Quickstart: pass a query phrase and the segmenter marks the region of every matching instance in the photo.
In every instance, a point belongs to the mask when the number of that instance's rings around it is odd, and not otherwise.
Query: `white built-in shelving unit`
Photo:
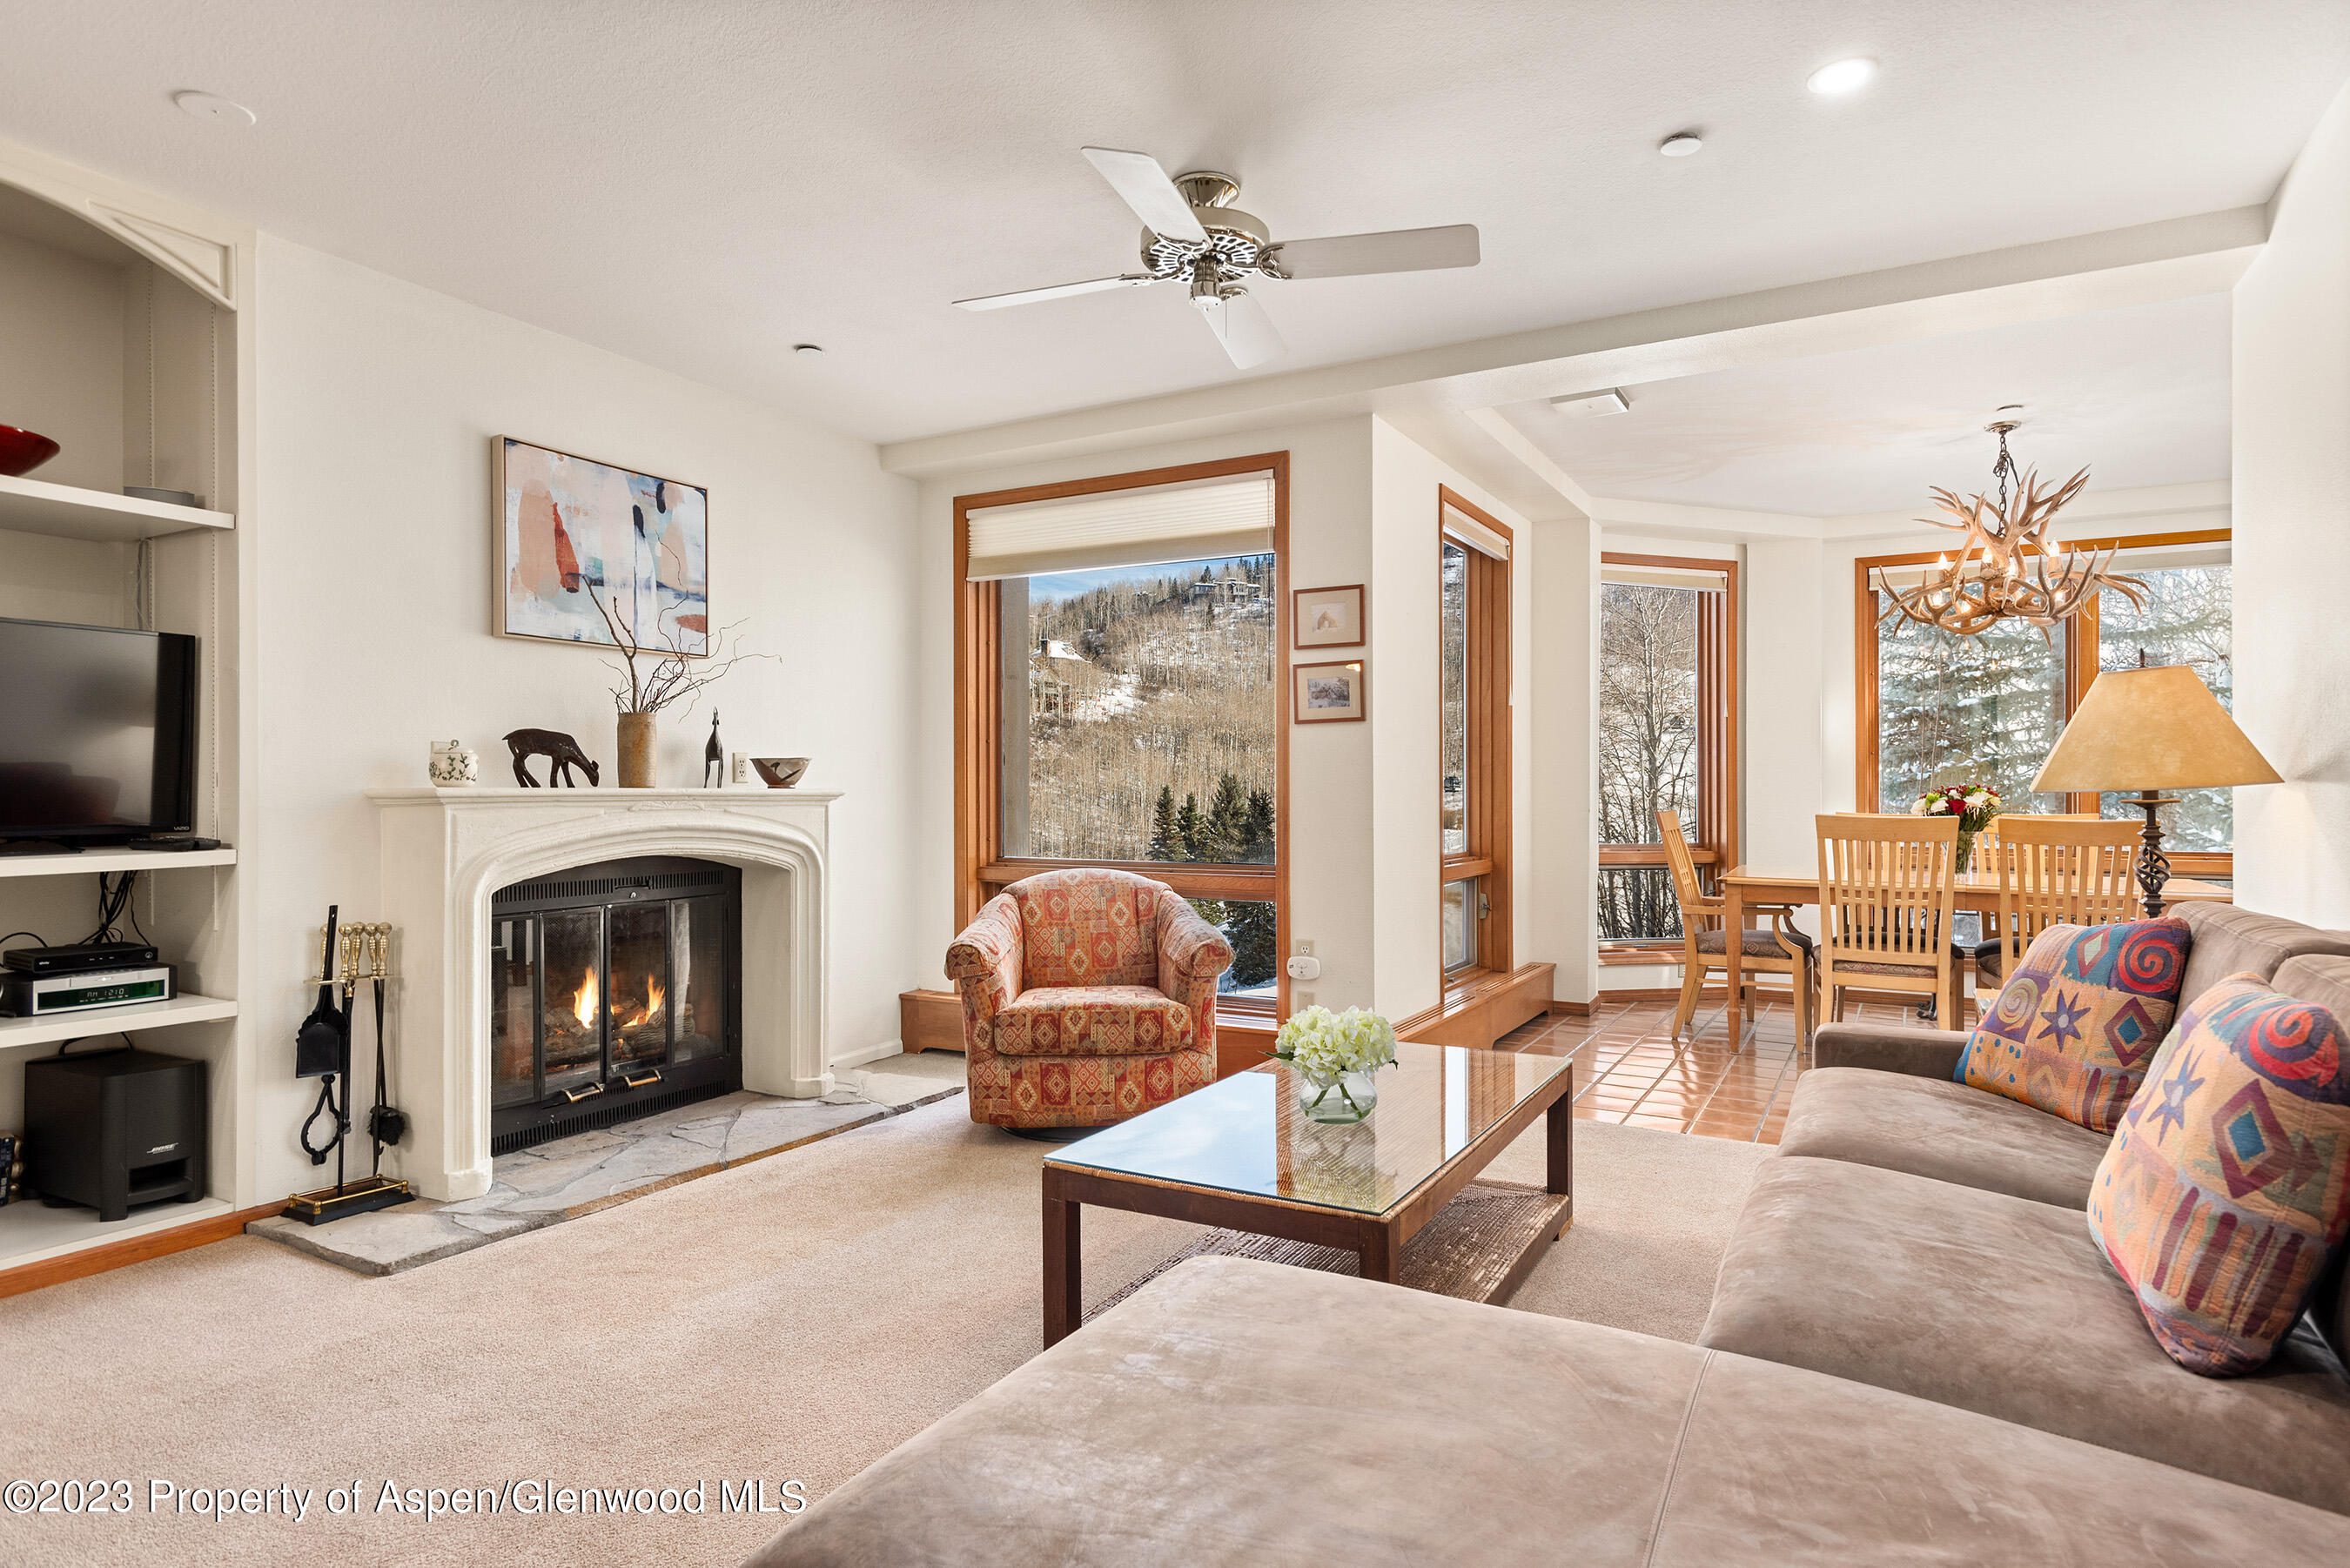
[[[227,529],[234,525],[230,514],[191,506],[47,483],[30,478],[0,475],[0,530],[94,541],[120,542],[156,538],[203,528]]]
[[[253,234],[210,215],[25,150],[0,143],[0,422],[47,434],[62,450],[29,475],[0,477],[0,617],[191,633],[198,641],[197,833],[234,846],[252,816],[253,742],[246,724],[255,665],[240,501],[252,493]],[[91,929],[98,873],[141,872],[133,906],[140,929],[178,971],[178,997],[54,1017],[0,1020],[0,1130],[21,1131],[24,1063],[75,1040],[127,1033],[141,1046],[208,1063],[211,1105],[208,1193],[200,1202],[149,1204],[109,1224],[89,1210],[21,1200],[0,1207],[0,1271],[219,1219],[255,1205],[254,1024],[239,999],[251,997],[251,900],[242,896],[236,848],[186,852],[114,848],[72,853],[0,854],[0,929],[69,943]],[[191,493],[193,506],[125,495],[128,486]]]

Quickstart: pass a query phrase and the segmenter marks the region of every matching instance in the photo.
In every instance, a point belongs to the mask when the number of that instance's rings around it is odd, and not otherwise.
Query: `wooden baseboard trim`
[[[241,1233],[248,1223],[275,1216],[286,1208],[287,1199],[272,1202],[60,1256],[0,1271],[0,1299],[206,1245]]]
[[[1554,998],[1549,1002],[1546,1010],[1551,1015],[1583,1017],[1589,1017],[1592,1013],[1595,1003],[1591,1002],[1575,1002]]]
[[[1548,1012],[1556,966],[1545,962],[1525,964],[1505,974],[1486,974],[1452,989],[1441,1004],[1396,1023],[1397,1038],[1430,1044],[1485,1047],[1520,1025]]]

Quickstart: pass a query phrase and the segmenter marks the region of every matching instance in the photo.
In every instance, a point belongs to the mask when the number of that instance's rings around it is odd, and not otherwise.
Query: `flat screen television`
[[[0,838],[123,842],[143,835],[187,832],[194,822],[196,640],[192,636],[0,618]]]

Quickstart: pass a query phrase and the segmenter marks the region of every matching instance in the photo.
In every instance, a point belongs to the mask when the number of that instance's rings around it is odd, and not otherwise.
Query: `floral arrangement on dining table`
[[[1957,816],[1960,822],[1954,867],[1959,873],[1968,870],[1975,836],[2000,814],[2002,802],[1997,791],[1988,784],[1969,784],[1929,789],[1918,796],[1910,814],[1925,816]]]
[[[1378,1013],[1352,1007],[1338,1014],[1316,1004],[1295,1013],[1282,1024],[1269,1055],[1288,1064],[1297,1075],[1300,1108],[1310,1120],[1335,1123],[1360,1122],[1377,1105],[1376,1071],[1396,1062],[1394,1032],[1388,1022]]]

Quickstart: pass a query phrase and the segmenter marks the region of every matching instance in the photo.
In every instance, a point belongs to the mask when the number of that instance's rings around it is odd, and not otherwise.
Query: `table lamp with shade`
[[[2158,666],[2099,672],[2033,784],[2034,793],[2125,793],[2146,815],[2138,875],[2147,918],[2158,917],[2165,906],[2160,893],[2170,874],[2156,811],[2176,801],[2163,791],[2279,783],[2281,777],[2243,734],[2204,682],[2188,666]]]

